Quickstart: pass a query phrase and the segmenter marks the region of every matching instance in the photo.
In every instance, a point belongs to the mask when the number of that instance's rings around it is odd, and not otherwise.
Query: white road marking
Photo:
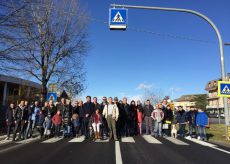
[[[85,139],[85,137],[83,136],[79,136],[81,137],[76,137],[68,142],[72,143],[79,143],[84,141]]]
[[[2,135],[1,137],[0,135],[0,139],[3,139],[7,137],[7,135]]]
[[[109,141],[109,139],[101,140],[102,139],[98,139],[93,142],[104,143],[110,142]]]
[[[1,142],[0,140],[0,145],[2,145],[12,142],[12,140],[2,140]]]
[[[164,137],[165,139],[177,145],[187,145],[185,146],[189,145],[189,144],[177,139],[173,137]]]
[[[122,137],[121,140],[121,142],[128,143],[135,143],[135,139],[134,141],[133,137]]]
[[[21,141],[17,141],[16,143],[22,144],[26,144],[40,139],[40,136],[38,136],[38,137],[26,139]]]
[[[163,144],[161,142],[150,135],[144,135],[142,136],[148,143],[155,144]]]
[[[207,142],[206,142],[193,138],[191,139],[186,139],[188,140],[201,145],[204,146],[217,150],[225,153],[230,154],[230,152],[223,149],[216,147],[218,146]]]
[[[122,164],[123,163],[122,160],[121,154],[120,145],[119,141],[115,141],[115,152],[116,160],[116,164]]]
[[[58,142],[58,141],[63,139],[63,137],[59,137],[61,138],[52,138],[44,141],[41,143],[53,143]]]

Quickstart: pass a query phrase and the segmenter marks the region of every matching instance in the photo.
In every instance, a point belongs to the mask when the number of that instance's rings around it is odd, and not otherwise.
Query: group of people
[[[189,137],[193,137],[193,132],[197,134],[198,139],[207,140],[205,128],[208,124],[208,118],[205,112],[200,109],[196,110],[192,108],[188,111],[185,111],[181,106],[177,110],[171,109],[170,105],[166,99],[159,103],[152,106],[150,100],[148,100],[142,105],[141,101],[135,102],[133,99],[129,105],[126,96],[119,102],[117,97],[113,98],[111,97],[107,98],[103,96],[102,103],[98,103],[97,96],[92,99],[87,95],[85,104],[83,101],[76,101],[73,105],[70,100],[62,98],[60,102],[54,102],[51,100],[46,102],[41,106],[38,101],[29,104],[29,102],[22,100],[19,105],[15,107],[14,104],[10,104],[6,113],[7,133],[7,139],[10,139],[10,134],[13,130],[13,141],[26,139],[33,136],[34,129],[37,129],[41,137],[61,137],[62,135],[65,137],[78,137],[82,135],[87,139],[91,137],[95,139],[103,139],[107,138],[117,140],[123,137],[138,135],[142,135],[144,131],[146,135],[152,135],[156,137],[167,136],[171,136],[171,124],[178,124],[179,127],[178,133],[180,137],[185,137],[185,128],[187,124],[189,128]]]

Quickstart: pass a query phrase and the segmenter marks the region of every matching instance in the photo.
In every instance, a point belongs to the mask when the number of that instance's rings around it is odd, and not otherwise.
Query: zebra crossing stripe
[[[81,137],[76,137],[68,142],[72,143],[76,143],[83,142],[85,140],[84,136],[79,136]]]
[[[12,140],[2,140],[1,142],[0,140],[0,145],[6,144],[12,142]]]
[[[100,143],[105,143],[109,142],[109,139],[101,140],[102,139],[98,139],[93,142]]]
[[[58,142],[58,141],[63,139],[63,137],[59,138],[52,138],[44,141],[41,143],[53,143]]]
[[[177,145],[186,145],[184,146],[190,145],[186,143],[173,137],[164,137],[165,139]]]
[[[121,142],[128,143],[135,143],[135,139],[134,141],[133,137],[122,137],[121,140]]]
[[[148,143],[155,144],[163,144],[161,142],[150,135],[144,135],[142,136]]]
[[[38,136],[38,137],[26,139],[21,141],[17,141],[16,143],[21,144],[26,144],[40,139],[40,136]]]

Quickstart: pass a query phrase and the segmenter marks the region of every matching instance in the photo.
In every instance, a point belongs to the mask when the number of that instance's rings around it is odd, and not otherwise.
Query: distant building
[[[35,100],[39,99],[41,91],[42,86],[39,84],[31,81],[13,77],[12,76],[0,75],[0,118],[3,116],[6,108],[9,104],[10,103],[15,103],[15,105],[22,99],[31,100]]]
[[[179,108],[177,107],[181,106],[185,109],[189,109],[193,107],[195,107],[195,102],[193,101],[195,97],[202,95],[207,95],[205,94],[192,94],[190,95],[184,95],[179,98],[175,100],[174,104],[175,108]]]
[[[223,114],[223,107],[224,109],[223,101],[223,97],[218,97],[218,81],[222,80],[221,79],[217,79],[215,80],[209,81],[206,85],[205,90],[208,91],[208,102],[207,109],[209,110],[213,110],[220,109]],[[228,103],[229,105],[227,106],[230,106],[230,99],[228,99]],[[227,81],[230,81],[230,76],[228,76]]]

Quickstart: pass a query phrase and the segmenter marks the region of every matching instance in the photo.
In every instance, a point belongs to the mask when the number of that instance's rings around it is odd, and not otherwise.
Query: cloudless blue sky
[[[172,12],[128,9],[128,27],[126,31],[109,31],[108,24],[100,23],[99,21],[108,21],[109,11],[110,4],[117,3],[117,4],[140,5],[183,8],[192,9],[202,13],[209,17],[218,27],[222,35],[224,42],[230,42],[230,0],[188,0],[184,1],[180,0],[85,0],[84,3],[89,11],[90,16],[98,21],[90,21],[89,34],[89,40],[92,47],[86,60],[85,67],[87,74],[87,89],[82,96],[88,95],[101,97],[102,96],[113,96],[135,98],[144,93],[141,88],[148,87],[152,89],[162,89],[165,95],[172,95],[170,88],[174,88],[174,99],[184,94],[188,94],[205,93],[204,87],[209,80],[216,79],[221,76],[220,58],[216,35],[212,28],[203,20],[191,14]],[[133,29],[142,29],[162,34],[168,34],[183,37],[187,37],[207,41],[213,41],[217,43],[210,43],[194,41],[156,35],[144,32],[138,32]],[[230,46],[224,48],[225,54],[226,72],[230,72]]]

